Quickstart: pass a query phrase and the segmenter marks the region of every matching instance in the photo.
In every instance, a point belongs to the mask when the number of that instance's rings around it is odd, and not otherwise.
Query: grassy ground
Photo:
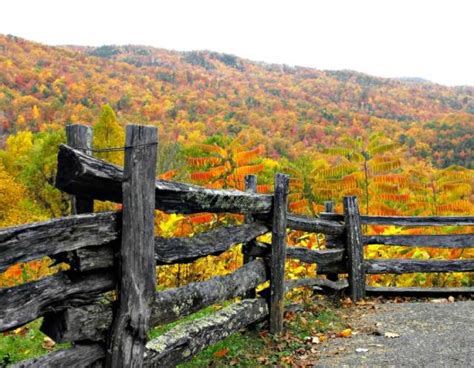
[[[32,358],[43,355],[51,351],[58,349],[63,349],[69,347],[69,344],[56,344],[39,330],[41,324],[41,320],[34,321],[34,322],[10,332],[1,334],[0,337],[0,367],[4,367],[11,363],[15,363],[23,360]]]
[[[283,366],[292,364],[296,361],[303,359],[315,349],[316,345],[327,339],[330,334],[334,334],[344,329],[344,323],[337,308],[326,301],[314,299],[301,306],[301,311],[295,312],[286,312],[285,317],[286,333],[276,338],[268,334],[266,324],[262,323],[244,331],[237,333],[218,343],[206,349],[194,357],[193,361],[179,366],[183,368],[206,367],[223,367],[234,366],[241,367],[272,366],[279,364]],[[23,360],[43,355],[53,350],[68,347],[68,344],[56,344],[38,330],[42,321],[38,320],[22,328],[0,335],[0,367]],[[211,306],[182,320],[178,323],[199,318],[208,315],[223,306]],[[173,328],[177,323],[158,327],[150,331],[149,338],[151,339]]]

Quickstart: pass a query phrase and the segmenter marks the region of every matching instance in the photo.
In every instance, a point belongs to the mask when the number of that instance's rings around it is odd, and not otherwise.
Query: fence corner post
[[[92,128],[85,125],[79,124],[71,124],[66,126],[66,140],[68,145],[72,148],[80,150],[88,155],[92,155]],[[71,214],[92,213],[93,211],[94,201],[89,198],[77,196],[71,196]]]
[[[272,238],[271,253],[270,276],[270,333],[274,334],[282,332],[283,327],[284,305],[285,277],[285,266],[287,238],[286,230],[287,224],[288,201],[289,183],[289,176],[279,173],[275,176],[275,187],[273,207]]]
[[[154,255],[154,220],[155,198],[155,182],[157,151],[157,129],[153,127],[134,125],[127,125],[126,130],[126,141],[124,173],[122,187],[123,198],[122,239],[119,252],[119,264],[117,285],[118,297],[107,347],[106,367],[141,367],[143,363],[145,347],[156,283],[156,271]]]
[[[353,196],[346,196],[343,201],[344,207],[344,215],[346,231],[346,244],[348,259],[349,289],[351,299],[355,302],[365,297],[365,274],[364,259],[363,244],[361,222],[359,207],[357,197]]]

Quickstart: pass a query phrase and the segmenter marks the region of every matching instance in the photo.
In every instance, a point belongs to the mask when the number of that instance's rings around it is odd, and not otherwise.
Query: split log
[[[363,237],[364,244],[398,245],[403,246],[421,247],[444,248],[463,248],[474,247],[474,234],[455,234],[451,235],[383,235],[367,236]]]
[[[88,367],[99,360],[103,359],[105,356],[105,349],[100,344],[76,344],[74,347],[67,349],[55,351],[43,356],[20,362],[12,366],[12,368],[35,368],[39,367],[60,368],[66,367],[71,368],[79,368]]]
[[[292,290],[292,289],[300,287],[318,287],[324,289],[322,290],[340,291],[348,288],[348,283],[346,279],[336,281],[332,281],[327,279],[317,278],[303,278],[301,279],[287,280],[285,284],[286,291]]]
[[[63,309],[69,306],[88,304],[95,300],[100,293],[113,289],[114,285],[114,281],[111,273],[94,273],[82,275],[73,279],[65,272],[36,281],[5,289],[0,289],[0,332],[11,330],[34,320],[49,312]]]
[[[366,289],[368,295],[376,295],[388,297],[393,296],[427,297],[443,297],[463,295],[474,295],[474,287],[431,287],[427,288],[419,287],[375,287],[367,286]]]
[[[343,261],[345,253],[345,249],[326,249],[322,250],[314,249],[310,249],[302,247],[291,246],[287,248],[286,258],[297,259],[305,263],[314,263],[320,266],[330,265],[334,263],[338,263]],[[271,245],[267,243],[255,242],[255,246],[251,249],[249,254],[255,257],[268,257],[271,250]]]
[[[97,246],[106,244],[117,239],[119,234],[118,227],[118,214],[114,212],[77,215],[19,226],[1,229],[0,234],[0,273],[9,266],[20,262],[24,262],[73,250],[89,246]]]
[[[170,238],[156,237],[154,247],[156,264],[159,265],[190,263],[200,258],[211,255],[216,256],[221,254],[238,244],[250,241],[258,236],[265,234],[269,230],[266,225],[255,223],[236,226],[220,227],[209,231],[197,234],[192,237],[182,237]],[[80,249],[73,253],[68,254],[64,261],[70,264],[73,269],[82,272],[99,268],[107,268],[113,266],[113,253],[110,246],[102,247],[91,247]],[[256,256],[260,256],[262,250]],[[257,248],[255,251],[259,252]]]
[[[361,215],[361,223],[369,225],[384,225],[407,226],[470,226],[474,225],[474,216],[420,216],[416,217],[404,216],[373,216]],[[321,216],[327,220],[336,221],[344,221],[343,215],[330,213],[321,213]]]
[[[224,212],[239,213],[257,213],[261,214],[270,213],[272,205],[272,195],[267,195],[247,193],[235,190],[214,190],[188,184],[156,180],[156,188],[155,207],[168,213],[187,213],[210,212],[220,213]],[[56,179],[56,187],[70,194],[77,195],[87,195],[91,198],[110,201],[118,203],[122,203],[122,190],[121,185],[123,178],[122,168],[84,154],[66,145],[60,145],[58,159],[58,171]]]
[[[344,231],[344,225],[340,223],[319,218],[313,218],[299,215],[289,214],[287,220],[287,225],[290,229],[303,231],[310,232],[321,233],[333,235],[341,235]]]
[[[152,308],[150,326],[172,322],[214,304],[244,295],[246,291],[253,289],[268,280],[266,266],[262,260],[255,260],[243,266],[233,273],[225,276],[218,276],[203,282],[192,283],[182,287],[167,290],[156,293]],[[112,310],[110,305],[97,304],[67,309],[59,313],[46,314],[41,330],[57,342],[78,341],[88,340],[93,341],[104,341],[112,319]]]
[[[345,249],[333,249],[317,250],[309,249],[302,247],[295,247],[287,247],[287,258],[297,259],[302,262],[309,263],[315,263],[319,266],[328,265],[334,263],[341,262],[345,254]]]
[[[398,274],[413,273],[452,272],[470,272],[474,271],[474,260],[430,260],[402,259],[391,259],[387,260],[377,259],[373,259],[365,261],[365,269],[367,274],[385,274],[389,273]]]
[[[268,307],[266,301],[261,298],[256,299],[247,299],[225,308],[209,316],[196,320],[183,323],[162,335],[148,342],[146,346],[147,350],[144,365],[146,367],[173,367],[180,363],[190,360],[198,352],[249,325],[264,319],[268,314]]]
[[[156,283],[156,265],[154,259],[154,221],[155,185],[157,154],[157,128],[149,126],[129,125],[126,128],[126,140],[125,161],[122,186],[123,200],[123,212],[121,244],[118,253],[117,301],[112,325],[107,343],[106,367],[142,367],[147,335],[150,326],[151,306],[154,299]]]
[[[218,255],[229,249],[233,246],[237,244],[249,241],[269,231],[266,225],[258,223],[251,223],[238,226],[221,227],[202,233],[197,234],[193,237],[169,238],[156,238],[155,243],[155,258],[158,264],[187,263],[208,255]]]

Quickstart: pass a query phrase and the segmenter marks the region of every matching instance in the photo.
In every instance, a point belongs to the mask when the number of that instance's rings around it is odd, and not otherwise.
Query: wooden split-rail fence
[[[385,273],[474,271],[474,260],[425,261],[411,260],[364,260],[363,245],[374,244],[463,248],[474,245],[474,235],[401,236],[363,236],[362,224],[387,224],[405,226],[474,225],[474,217],[376,217],[360,215],[356,197],[345,197],[343,215],[331,213],[333,203],[326,203],[326,210],[318,219],[287,213],[289,176],[276,174],[274,194],[270,195],[256,194],[256,177],[246,177],[246,191],[209,189],[191,185],[155,179],[157,133],[154,127],[128,125],[126,131],[125,164],[123,169],[93,157],[91,153],[92,131],[87,126],[71,125],[66,128],[68,144],[59,147],[56,187],[73,196],[72,216],[0,230],[0,272],[17,263],[40,259],[45,256],[69,264],[70,269],[39,280],[0,290],[0,332],[10,331],[43,316],[41,330],[57,342],[72,342],[72,348],[55,351],[41,357],[18,363],[15,367],[129,367],[133,366],[168,367],[189,360],[199,351],[241,329],[268,319],[270,332],[279,333],[283,328],[284,294],[295,287],[311,287],[318,292],[340,292],[347,290],[355,302],[367,294],[424,295],[474,293],[473,287],[437,289],[403,288],[372,288],[365,285],[365,274]],[[244,265],[231,274],[163,291],[156,291],[156,265],[188,263],[205,256],[220,254],[241,243]],[[153,237],[154,209],[170,213],[190,214],[202,212],[245,214],[245,224],[222,227],[189,237],[167,238]],[[147,340],[149,328],[179,320],[208,306],[239,297],[239,301],[201,319],[182,323],[155,339]],[[286,246],[286,229],[326,234],[328,249],[320,250]],[[288,257],[317,265],[317,274],[326,276],[285,281],[285,261]],[[103,200],[124,204],[121,212],[93,213],[93,200]],[[259,242],[256,238],[268,232],[272,234],[271,244]],[[256,288],[268,280],[270,287],[257,294]],[[347,278],[339,279],[338,274],[348,274]]]

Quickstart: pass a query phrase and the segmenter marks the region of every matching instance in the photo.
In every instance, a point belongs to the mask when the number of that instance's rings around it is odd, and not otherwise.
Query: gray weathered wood
[[[249,241],[242,244],[243,263],[244,265],[254,260],[256,258],[250,254],[251,250],[255,245],[256,241],[253,239]],[[257,177],[254,175],[246,175],[245,178],[245,192],[256,193],[257,187]],[[255,220],[251,213],[245,214],[245,218],[244,222],[248,224],[253,222]],[[245,296],[247,298],[255,298],[256,294],[255,289],[246,291]]]
[[[378,259],[372,259],[370,260],[366,260],[365,265],[366,273],[371,274],[384,274],[388,273],[399,274],[425,272],[429,273],[436,272],[470,272],[474,271],[474,260],[436,260],[398,259],[390,259],[386,260]]]
[[[330,265],[342,263],[345,253],[345,249],[326,249],[322,250],[314,249],[310,249],[302,247],[291,246],[287,248],[286,258],[297,259],[306,263],[316,263],[320,267],[330,266]],[[271,251],[271,245],[266,243],[256,242],[254,246],[250,251],[250,255],[254,257],[268,257]]]
[[[270,212],[272,204],[272,196],[267,195],[247,193],[235,190],[218,190],[203,188],[198,186],[161,180],[156,180],[156,188],[155,207],[169,213],[225,212],[238,213],[249,213],[264,214]],[[122,168],[84,154],[66,145],[60,145],[58,159],[58,171],[56,179],[56,187],[70,194],[82,194],[87,193],[90,198],[105,200],[122,203],[122,190],[121,186],[123,175]]]
[[[317,274],[325,275],[334,274],[347,274],[348,272],[348,266],[346,261],[341,261],[343,262],[335,262],[327,264],[318,265],[317,270],[316,269]]]
[[[75,341],[84,341],[105,342],[109,330],[112,324],[113,316],[112,304],[108,303],[96,303],[88,305],[73,307],[58,311],[47,313],[44,317],[40,330],[56,342],[61,343]]]
[[[233,273],[225,276],[218,276],[203,282],[192,283],[182,287],[167,290],[156,293],[152,308],[150,326],[172,322],[211,305],[244,295],[246,291],[252,289],[268,280],[266,266],[262,260],[255,260],[240,268]],[[45,318],[41,330],[57,342],[77,341],[79,340],[100,341],[104,340],[112,320],[112,309],[110,305],[100,304],[95,304],[73,308],[70,308],[62,312],[48,314]]]
[[[96,246],[106,244],[117,239],[118,235],[117,226],[117,214],[113,212],[106,212],[104,213],[77,215],[19,226],[1,229],[0,232],[0,272],[2,272],[9,266],[20,262],[24,262],[84,247],[89,246]]]
[[[192,237],[181,237],[171,238],[155,237],[155,260],[158,265],[184,263],[188,263],[205,256],[214,255],[218,255],[238,244],[249,241],[269,231],[266,225],[258,223],[253,223],[235,226],[220,227],[209,231],[197,234]],[[68,263],[74,270],[83,272],[94,269],[112,267],[114,263],[111,244],[99,247],[86,247],[73,252],[68,253],[66,257],[61,258],[61,261]]]
[[[51,311],[60,310],[72,305],[90,304],[96,298],[98,294],[113,289],[114,285],[114,281],[111,273],[96,273],[86,274],[72,278],[67,273],[64,272],[36,281],[5,289],[0,289],[0,332],[11,330],[36,319]]]
[[[320,266],[331,264],[337,262],[341,262],[345,254],[345,249],[333,249],[317,250],[309,249],[302,247],[296,247],[292,246],[287,248],[287,258],[297,259],[303,262],[308,263],[315,263]]]
[[[348,288],[348,283],[346,279],[336,281],[332,281],[327,279],[317,278],[304,278],[291,280],[286,281],[285,286],[286,291],[296,288],[301,287],[315,287],[313,286],[319,287],[323,289],[335,291],[340,291]]]
[[[338,236],[330,235],[329,234],[325,236],[326,243],[326,247],[330,249],[332,249],[340,247],[345,248],[345,242],[341,242],[339,237]],[[332,201],[325,201],[324,204],[326,213],[334,213],[334,202]],[[338,274],[328,274],[327,277],[329,280],[336,281],[338,280]]]
[[[72,147],[81,151],[88,155],[92,154],[91,148],[92,146],[92,129],[84,125],[76,124],[66,125],[66,134],[67,144]],[[92,199],[78,195],[79,196],[72,196],[71,201],[71,213],[73,214],[90,213],[94,212],[93,207],[94,203]]]
[[[249,325],[264,319],[268,314],[268,307],[266,301],[261,298],[256,299],[247,299],[229,306],[209,316],[180,324],[171,330],[147,343],[147,350],[144,367],[173,367],[180,363],[191,359],[194,355],[208,346],[219,341]]]
[[[277,174],[275,178],[275,188],[273,208],[273,217],[272,240],[270,266],[271,271],[270,276],[270,332],[274,334],[282,332],[283,326],[284,302],[284,291],[285,283],[284,279],[287,242],[287,233],[286,235],[289,182],[289,175]]]
[[[454,234],[452,235],[376,235],[363,237],[364,244],[400,245],[406,246],[421,247],[446,248],[465,248],[474,247],[474,234]]]
[[[404,216],[373,216],[361,215],[361,223],[371,225],[385,225],[408,226],[469,226],[474,225],[474,216],[425,216],[427,217],[420,216],[416,217]],[[343,221],[343,215],[326,213],[319,214],[327,220],[338,221]]]
[[[366,286],[366,292],[368,295],[389,296],[399,296],[422,297],[443,297],[462,295],[474,295],[474,287],[429,287],[425,288],[421,287],[376,287]]]
[[[352,300],[357,301],[361,299],[365,296],[365,278],[363,252],[362,232],[360,220],[359,206],[358,205],[357,197],[353,196],[347,196],[343,198],[344,210],[344,216],[346,227],[346,241],[348,262],[349,280],[349,292]]]
[[[58,350],[43,356],[20,362],[12,366],[12,368],[36,368],[40,367],[57,368],[62,368],[66,367],[71,368],[79,368],[88,367],[99,360],[103,359],[105,355],[105,350],[100,344],[77,344],[73,347],[68,349]]]
[[[299,215],[289,214],[287,217],[287,225],[290,229],[303,231],[335,235],[341,235],[344,231],[344,225],[334,221],[329,221],[324,219],[318,218],[313,218],[305,216]]]
[[[252,240],[256,237],[265,234],[269,230],[266,225],[258,223],[251,223],[238,226],[222,227],[203,233],[198,234],[193,237],[183,238],[157,238],[155,242],[155,257],[158,264],[184,263],[193,261],[201,257],[209,255],[217,255],[229,249],[234,245]]]
[[[151,311],[151,306],[155,295],[156,269],[154,258],[154,219],[155,183],[157,152],[157,129],[153,127],[134,125],[127,125],[126,130],[126,138],[125,163],[122,188],[123,200],[122,238],[119,254],[119,276],[117,284],[118,295],[117,308],[111,329],[106,360],[106,367],[142,367]]]

